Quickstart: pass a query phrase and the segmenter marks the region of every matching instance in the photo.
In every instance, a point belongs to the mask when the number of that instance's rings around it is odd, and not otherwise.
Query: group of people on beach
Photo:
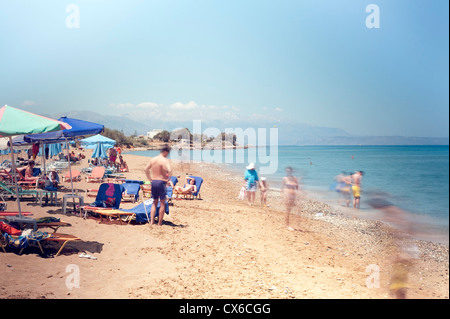
[[[117,146],[108,149],[108,157],[102,158],[104,159],[96,158],[92,159],[91,162],[92,165],[97,166],[101,165],[107,167],[114,167],[116,168],[118,172],[128,172],[129,170],[128,166],[126,161],[124,161],[121,153],[121,148]],[[118,157],[118,162],[117,160]]]
[[[342,200],[344,201],[346,206],[349,207],[350,205],[351,197],[353,194],[353,208],[360,209],[361,187],[362,183],[362,179],[364,172],[359,170],[353,173],[349,173],[343,172],[335,177],[334,179],[336,183],[336,191],[338,192],[339,198],[338,203],[342,205]]]
[[[250,206],[254,205],[256,195],[256,191],[259,185],[261,197],[261,206],[267,207],[267,195],[269,187],[266,177],[259,178],[257,173],[255,163],[251,163],[246,168],[244,176],[244,185],[241,189],[239,196],[239,199],[247,199]],[[289,221],[291,212],[296,204],[296,202],[299,190],[299,182],[297,177],[293,176],[293,171],[292,167],[286,167],[286,176],[283,178],[281,190],[285,205],[286,210],[285,219],[285,225],[287,229],[294,230]]]

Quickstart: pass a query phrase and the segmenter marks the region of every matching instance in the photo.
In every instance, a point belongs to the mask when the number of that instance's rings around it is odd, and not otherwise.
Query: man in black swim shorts
[[[171,168],[169,160],[167,158],[170,152],[170,146],[164,146],[159,155],[151,159],[145,168],[144,171],[149,181],[151,181],[151,190],[152,194],[153,202],[151,209],[150,220],[150,225],[153,225],[156,214],[157,206],[159,202],[161,203],[159,211],[158,220],[158,225],[162,225],[165,212],[166,198],[166,185],[170,175],[171,175]]]

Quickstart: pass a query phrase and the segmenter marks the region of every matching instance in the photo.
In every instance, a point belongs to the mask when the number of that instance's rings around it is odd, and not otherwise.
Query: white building
[[[163,131],[162,129],[154,129],[151,131],[147,132],[147,138],[149,138],[153,139],[155,135],[156,136],[159,133]]]

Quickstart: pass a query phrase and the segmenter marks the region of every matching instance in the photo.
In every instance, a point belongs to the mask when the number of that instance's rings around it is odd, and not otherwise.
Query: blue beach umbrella
[[[91,157],[94,158],[106,158],[108,157],[105,145],[102,143],[98,143],[95,148],[93,153]]]

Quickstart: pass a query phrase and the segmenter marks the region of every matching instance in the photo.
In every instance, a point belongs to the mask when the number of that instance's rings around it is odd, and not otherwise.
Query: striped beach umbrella
[[[15,136],[25,134],[34,134],[55,131],[72,128],[69,124],[52,119],[16,108],[6,105],[0,109],[0,137],[9,137],[11,153],[12,168],[12,172],[15,172],[15,164],[13,148],[12,136]],[[22,217],[20,205],[19,192],[17,181],[15,179],[19,216]]]
[[[26,111],[5,105],[4,107],[0,108],[0,137],[7,137],[25,134],[32,134],[56,131],[71,128],[71,126],[65,123]]]

